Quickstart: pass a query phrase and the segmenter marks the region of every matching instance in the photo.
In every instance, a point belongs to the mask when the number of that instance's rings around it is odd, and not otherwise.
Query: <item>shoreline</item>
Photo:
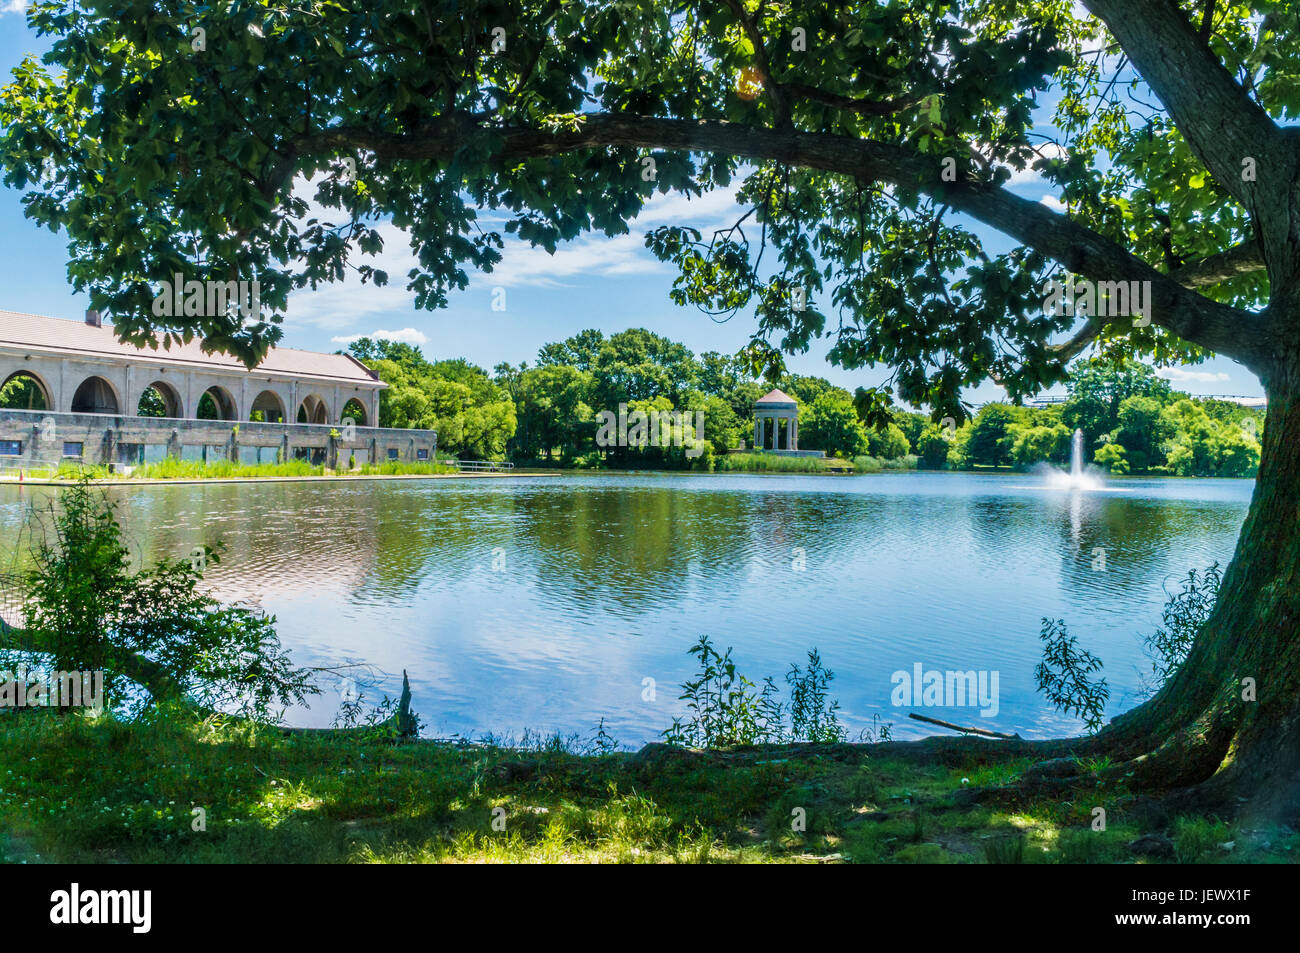
[[[480,478],[537,477],[560,476],[561,472],[517,471],[484,472],[475,472],[431,474],[354,474],[287,476],[211,477],[94,479],[90,481],[95,486],[199,485],[208,484],[312,482],[365,481],[378,480],[419,480]],[[0,479],[0,486],[73,486],[79,481],[62,478],[33,478],[22,479]]]
[[[824,477],[833,478],[919,474],[941,474],[955,476],[1034,476],[1031,471],[985,468],[970,470],[893,469],[871,472],[833,471],[820,472],[767,470],[763,469],[702,472],[689,470],[576,469],[518,469],[507,471],[473,471],[431,474],[355,474],[152,478],[91,479],[92,484],[98,486],[198,485],[206,484],[273,483],[416,480],[484,478],[592,476],[688,476],[711,477],[751,476],[762,477]],[[1106,475],[1105,480],[1116,482],[1168,480],[1173,481],[1198,480],[1255,480],[1255,476],[1243,477],[1192,477],[1169,474]],[[0,475],[0,487],[45,486],[61,487],[74,485],[78,480],[65,478],[29,477],[21,480]]]

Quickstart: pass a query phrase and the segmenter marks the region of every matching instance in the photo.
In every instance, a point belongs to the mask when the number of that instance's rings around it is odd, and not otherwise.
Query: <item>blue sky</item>
[[[498,362],[534,361],[539,346],[594,326],[608,333],[641,326],[681,342],[697,353],[712,350],[733,354],[749,340],[753,316],[743,312],[722,324],[692,308],[677,308],[668,297],[675,272],[644,249],[641,237],[651,227],[674,221],[708,231],[736,220],[740,211],[725,193],[714,193],[690,201],[679,195],[657,198],[644,211],[629,235],[612,238],[588,234],[560,248],[554,256],[508,239],[504,261],[492,275],[474,274],[466,291],[453,293],[449,307],[437,312],[417,311],[403,281],[412,255],[399,229],[384,226],[385,251],[373,264],[388,271],[392,284],[380,289],[351,280],[318,291],[295,294],[285,317],[283,346],[332,352],[350,337],[383,331],[417,344],[432,358],[464,357],[490,370]],[[67,281],[65,239],[25,219],[17,191],[0,187],[0,309],[81,320],[88,302],[85,296],[74,295]],[[1229,360],[1217,359],[1197,367],[1167,371],[1176,387],[1193,393],[1262,395],[1260,384],[1250,372]],[[27,27],[21,10],[26,0],[0,0],[0,74],[5,80],[24,55],[43,53],[50,45]],[[841,370],[824,359],[830,340],[815,341],[809,353],[786,358],[792,372],[821,375],[848,389],[876,384],[888,377],[886,369]],[[1052,204],[1051,190],[1031,174],[1015,177],[1010,187],[1022,196]],[[967,394],[976,402],[1001,398],[1001,389],[989,383]],[[492,311],[492,290],[505,288],[506,311]],[[1008,247],[1006,240],[975,227],[994,250]]]

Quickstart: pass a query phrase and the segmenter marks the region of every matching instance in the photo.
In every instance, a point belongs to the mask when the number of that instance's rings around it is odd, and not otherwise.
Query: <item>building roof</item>
[[[794,398],[787,395],[779,389],[773,389],[768,393],[756,402],[756,406],[773,405],[784,404],[795,405],[796,402]]]
[[[198,339],[166,348],[143,348],[119,341],[111,325],[98,327],[82,322],[0,310],[0,348],[13,348],[66,357],[109,358],[192,368],[204,367],[248,372],[248,368],[236,358],[222,353],[205,354]],[[255,371],[352,383],[378,383],[377,376],[356,359],[346,354],[328,354],[288,348],[272,348]]]

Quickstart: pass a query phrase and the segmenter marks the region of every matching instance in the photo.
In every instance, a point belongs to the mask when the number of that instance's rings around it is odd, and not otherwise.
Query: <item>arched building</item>
[[[378,429],[379,394],[387,385],[353,356],[274,347],[259,366],[251,371],[228,354],[206,354],[197,340],[154,350],[120,342],[112,328],[103,326],[96,312],[88,312],[85,323],[0,310],[0,387],[22,381],[20,409],[0,410],[0,464],[6,457],[46,463],[74,457],[96,463],[136,463],[169,455],[255,459],[305,457],[318,462],[344,451],[362,461],[433,459],[437,435],[431,432]]]

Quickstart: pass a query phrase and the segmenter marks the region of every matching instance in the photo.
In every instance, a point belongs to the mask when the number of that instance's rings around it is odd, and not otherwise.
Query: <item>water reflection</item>
[[[1063,617],[1088,648],[1105,658],[1116,710],[1134,703],[1142,660],[1138,635],[1158,622],[1164,580],[1230,556],[1252,487],[1247,481],[1123,481],[1118,493],[1044,492],[1025,478],[921,473],[848,478],[632,475],[536,479],[189,485],[115,489],[128,535],[141,559],[182,556],[198,545],[224,544],[224,557],[207,579],[221,597],[252,602],[277,616],[281,637],[303,664],[362,658],[393,672],[410,671],[418,709],[439,732],[521,731],[524,727],[588,732],[601,716],[627,744],[651,739],[679,712],[676,685],[690,672],[685,650],[703,632],[731,646],[750,677],[779,676],[814,644],[837,675],[836,692],[856,731],[878,712],[905,736],[917,730],[889,702],[891,672],[915,665],[999,671],[1002,696],[996,727],[1032,734],[1070,725],[1044,708],[1032,689],[1041,617]],[[26,504],[50,499],[47,490],[0,489],[0,542],[13,551]],[[329,696],[291,719],[303,724],[328,724],[338,698]],[[655,702],[641,698],[644,678],[658,682]],[[1093,568],[1097,548],[1105,551],[1105,570]]]

